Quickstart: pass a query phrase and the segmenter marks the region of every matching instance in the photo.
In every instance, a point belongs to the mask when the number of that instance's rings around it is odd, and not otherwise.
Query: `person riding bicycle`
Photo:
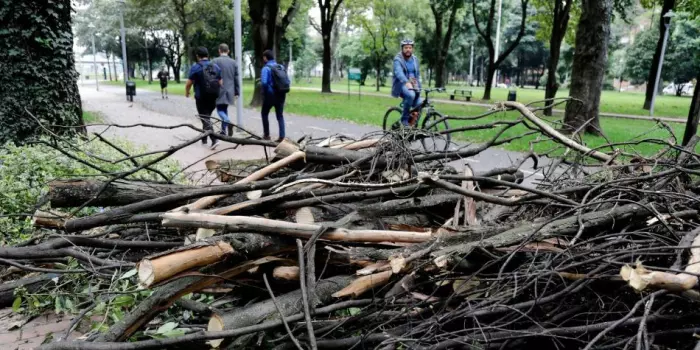
[[[418,116],[418,112],[410,113],[410,109],[417,107],[421,104],[420,92],[421,86],[419,64],[418,59],[413,55],[414,41],[410,39],[405,39],[401,41],[401,50],[395,57],[393,61],[393,72],[392,97],[399,97],[403,99],[403,108],[401,122],[404,126],[413,126],[416,122]]]

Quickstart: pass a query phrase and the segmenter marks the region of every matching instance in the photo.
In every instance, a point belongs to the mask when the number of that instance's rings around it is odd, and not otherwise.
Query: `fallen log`
[[[206,243],[186,246],[169,253],[141,260],[137,266],[139,283],[142,287],[147,288],[154,284],[171,277],[179,273],[193,268],[206,266],[222,260],[225,256],[233,253],[233,248],[222,240],[212,244]]]
[[[188,214],[182,213],[164,213],[162,223],[163,227],[201,228],[218,229],[227,232],[255,232],[287,235],[298,238],[310,238],[322,226],[311,224],[301,224],[253,217],[233,216],[225,216],[209,214],[192,213]],[[405,242],[414,243],[428,241],[433,237],[430,232],[391,231],[369,230],[350,230],[339,228],[331,228],[319,238],[330,240],[349,242]]]
[[[15,298],[14,291],[18,288],[23,287],[30,293],[35,292],[45,285],[50,284],[56,284],[51,280],[60,276],[57,274],[48,273],[44,274],[39,274],[0,284],[0,307],[7,307],[12,305]]]
[[[90,205],[98,207],[119,206],[130,204],[146,200],[158,198],[167,195],[176,194],[187,190],[196,189],[197,187],[179,185],[120,180],[111,182],[107,184],[105,181],[86,179],[79,180],[56,180],[49,183],[48,199],[52,208],[71,207],[78,207],[87,202],[91,201]],[[99,190],[107,185],[101,193]]]
[[[223,314],[214,313],[209,322],[207,331],[217,331],[237,329],[253,325],[271,317],[277,318],[279,315],[272,299],[271,299]],[[332,294],[343,288],[354,280],[351,276],[337,276],[318,281],[315,287],[316,300],[324,304],[332,300]],[[281,308],[284,317],[301,312],[302,308],[302,294],[300,289],[292,292],[276,297],[277,301]],[[214,347],[218,347],[223,343],[223,339],[218,339],[208,342]]]

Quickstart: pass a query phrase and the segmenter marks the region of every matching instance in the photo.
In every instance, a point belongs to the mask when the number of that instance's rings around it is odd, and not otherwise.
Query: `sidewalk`
[[[80,88],[85,110],[100,112],[112,122],[121,124],[144,123],[163,125],[173,125],[187,123],[202,126],[196,116],[195,101],[181,96],[172,95],[166,100],[161,98],[160,93],[142,89],[138,90],[133,104],[126,101],[122,88],[102,85],[99,92],[87,85]],[[378,127],[356,124],[351,122],[303,116],[285,113],[287,137],[294,140],[306,135],[317,138],[340,134],[356,138],[369,133],[381,131]],[[134,128],[130,129],[111,129],[114,134],[128,139],[136,143],[145,145],[150,149],[162,149],[175,145],[183,140],[195,137],[198,133],[190,129],[165,129]],[[212,151],[197,144],[179,151],[173,156],[184,165],[199,160],[193,168],[204,169],[202,158],[209,156],[213,159],[252,159],[264,157],[263,148],[258,146],[246,146],[216,154]],[[521,153],[489,148],[477,156],[464,160],[476,171],[485,171],[498,167],[510,166],[521,157]],[[262,134],[261,118],[258,110],[244,108],[242,119],[244,128],[258,134]],[[541,175],[531,170],[532,164],[529,159],[522,169],[526,174],[541,179]],[[275,117],[271,116],[270,125],[273,138],[276,137],[277,126]],[[230,106],[229,111],[231,118],[235,122],[235,106]],[[463,168],[462,161],[456,161],[451,164],[459,169]],[[223,143],[218,150],[225,148]]]

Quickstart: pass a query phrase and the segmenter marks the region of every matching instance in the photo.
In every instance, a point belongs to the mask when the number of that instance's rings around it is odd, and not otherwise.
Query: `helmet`
[[[403,46],[408,45],[412,45],[412,46],[414,45],[414,41],[410,39],[403,39],[401,42],[401,46],[403,49]]]

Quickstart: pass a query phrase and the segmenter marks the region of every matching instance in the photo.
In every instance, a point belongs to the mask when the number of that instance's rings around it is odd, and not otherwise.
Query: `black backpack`
[[[283,66],[278,64],[274,66],[270,67],[271,68],[273,84],[273,89],[277,92],[283,93],[287,94],[290,90],[290,81],[286,72]]]
[[[203,67],[202,76],[203,85],[201,91],[204,94],[217,97],[218,98],[220,90],[220,85],[218,75],[214,64],[210,62],[209,64],[205,66],[200,63],[197,63]]]

